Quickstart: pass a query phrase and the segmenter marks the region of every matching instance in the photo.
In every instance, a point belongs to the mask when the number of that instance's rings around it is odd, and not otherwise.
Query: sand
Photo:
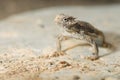
[[[0,22],[0,80],[120,80],[120,30],[119,32],[120,26],[119,20],[120,12],[120,5],[110,5],[108,6],[63,6],[40,9],[33,11],[26,12],[14,15],[7,18],[1,21]],[[59,32],[59,28],[57,26],[53,21],[56,14],[60,14],[58,13],[63,13],[75,16],[77,19],[77,17],[81,20],[89,22],[99,29],[103,31],[108,42],[112,43],[114,45],[115,49],[115,50],[111,52],[107,49],[101,48],[99,48],[100,59],[93,61],[86,59],[84,59],[85,56],[90,55],[91,55],[91,51],[89,50],[89,46],[79,46],[67,51],[61,55],[56,54],[54,53],[56,49],[55,46],[56,42],[56,37]],[[82,43],[84,42],[73,40],[70,40],[63,42],[62,47],[63,45],[63,49],[76,45],[78,43]]]

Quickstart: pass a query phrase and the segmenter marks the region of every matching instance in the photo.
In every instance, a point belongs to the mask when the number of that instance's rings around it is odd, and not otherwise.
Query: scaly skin
[[[82,40],[85,40],[86,41],[91,45],[92,49],[92,54],[94,54],[90,57],[88,57],[89,59],[94,60],[98,59],[99,58],[99,54],[97,53],[99,53],[98,46],[105,47],[107,47],[105,48],[112,46],[106,42],[105,39],[103,32],[101,32],[101,31],[97,29],[89,23],[84,21],[76,20],[74,17],[63,14],[60,14],[55,17],[55,21],[63,30],[63,32],[58,36],[57,41],[57,50],[58,52],[62,52],[61,47],[61,42],[64,40],[71,38]],[[97,43],[96,39],[97,39],[101,40]]]

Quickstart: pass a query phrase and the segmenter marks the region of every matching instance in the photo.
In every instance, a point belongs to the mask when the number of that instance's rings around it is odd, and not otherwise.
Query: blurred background
[[[87,5],[85,6],[89,5],[93,6],[91,5],[106,5],[119,4],[120,2],[120,0],[0,0],[0,19],[3,19],[13,14],[20,13],[22,12],[36,9],[48,7],[66,5],[64,6],[69,5]]]

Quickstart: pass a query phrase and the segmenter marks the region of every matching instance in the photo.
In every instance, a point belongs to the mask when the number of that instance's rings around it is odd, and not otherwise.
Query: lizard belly
[[[87,36],[89,35],[78,33],[72,33],[65,31],[62,33],[62,35],[67,36],[71,38],[77,39],[80,40],[85,40],[86,36]],[[94,41],[95,39],[96,44],[99,46],[101,46],[103,44],[103,40],[100,39],[102,38],[96,37],[91,36]]]
[[[70,33],[70,32],[65,31],[64,30],[63,35],[66,36],[77,39],[82,40],[84,39],[84,35],[79,33],[75,33],[74,31],[74,33]]]

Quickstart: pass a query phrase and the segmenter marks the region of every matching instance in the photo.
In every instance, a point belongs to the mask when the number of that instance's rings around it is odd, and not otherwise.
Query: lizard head
[[[74,22],[75,18],[74,17],[63,14],[60,14],[56,16],[54,21],[56,21],[54,22],[61,26],[66,27],[68,25],[69,25]]]

